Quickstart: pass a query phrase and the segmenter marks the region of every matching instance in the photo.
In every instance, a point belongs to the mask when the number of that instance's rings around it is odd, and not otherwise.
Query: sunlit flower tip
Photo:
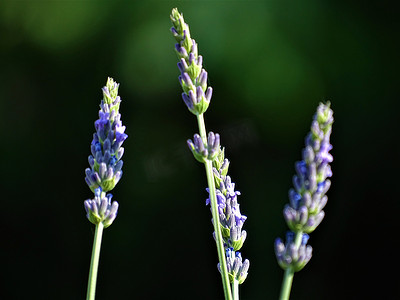
[[[115,82],[110,76],[107,81],[106,86],[102,88],[103,94],[103,99],[106,104],[110,104],[109,105],[114,103],[118,95],[118,91],[119,85],[117,82]]]
[[[117,215],[118,207],[118,203],[115,201],[111,201],[113,195],[109,194],[102,193],[100,188],[95,188],[95,195],[94,199],[85,200],[84,205],[87,215],[88,220],[92,223],[96,225],[102,222],[105,228],[106,228],[112,224],[115,219]]]
[[[190,36],[190,32],[188,26],[184,21],[183,15],[179,13],[177,9],[173,9],[170,18],[173,25],[173,28],[171,28],[171,31],[174,37],[178,43],[182,43],[188,51],[190,51],[192,46],[192,40]]]
[[[315,117],[314,117],[317,122],[321,124],[324,128],[327,127],[333,123],[333,112],[330,108],[330,104],[329,100],[326,104],[320,103],[320,104],[317,109],[317,111]]]
[[[171,29],[172,33],[177,36],[178,36],[183,34],[184,26],[185,25],[186,25],[183,20],[183,17],[179,12],[177,8],[173,8],[170,16],[171,22],[172,22],[174,27],[172,28]]]

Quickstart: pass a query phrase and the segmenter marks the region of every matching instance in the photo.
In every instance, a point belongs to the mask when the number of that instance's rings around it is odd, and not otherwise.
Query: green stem
[[[288,300],[290,295],[292,283],[293,282],[294,272],[293,268],[290,267],[285,270],[281,288],[280,300]],[[304,232],[300,231],[296,233],[295,239],[295,243],[296,247],[300,247],[302,238],[303,233]]]
[[[232,300],[232,295],[230,287],[224,248],[223,243],[217,203],[215,185],[213,172],[212,161],[206,159],[205,166],[206,172],[209,191],[210,197],[210,202],[212,214],[214,228],[216,241],[217,249],[221,272],[224,294],[226,300]],[[197,117],[200,135],[205,145],[207,144],[207,139],[204,119],[203,114],[197,115]]]
[[[234,279],[233,283],[231,283],[232,286],[233,300],[239,300],[239,281],[235,279]]]
[[[283,300],[288,300],[289,298],[292,284],[294,275],[294,272],[292,268],[290,267],[285,270],[285,271],[282,284],[280,298],[278,299]]]
[[[203,114],[199,114],[201,115],[197,115],[197,119],[198,123],[199,133],[202,139],[204,144],[207,144],[207,138],[205,124],[204,118]]]
[[[100,223],[96,225],[92,252],[90,268],[88,284],[87,295],[86,299],[89,300],[94,300],[95,298],[97,275],[99,261],[101,244],[102,239],[103,227],[103,223],[100,222]]]

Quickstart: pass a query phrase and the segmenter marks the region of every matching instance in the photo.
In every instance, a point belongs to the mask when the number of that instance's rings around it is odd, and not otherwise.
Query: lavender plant
[[[174,8],[170,16],[173,26],[171,30],[177,42],[175,49],[179,59],[178,66],[181,73],[179,80],[183,90],[182,97],[187,107],[197,118],[199,134],[195,134],[193,140],[188,140],[188,146],[197,160],[205,165],[208,187],[209,198],[205,202],[211,206],[212,220],[219,261],[218,268],[221,274],[225,299],[239,300],[239,285],[246,279],[250,261],[246,259],[243,263],[239,250],[242,246],[247,234],[242,228],[243,224],[246,219],[240,212],[237,197],[240,193],[235,190],[235,185],[227,174],[229,162],[224,156],[224,152],[220,146],[220,136],[212,132],[206,133],[204,114],[209,106],[212,94],[212,88],[207,86],[207,73],[202,66],[202,56],[198,54],[197,43],[191,38],[189,27],[185,22],[183,16]]]
[[[331,168],[329,164],[333,161],[333,157],[329,152],[332,148],[330,141],[333,119],[333,112],[330,108],[330,102],[326,104],[320,104],[313,118],[310,133],[306,136],[305,143],[305,147],[302,153],[302,160],[295,163],[296,173],[293,178],[293,188],[289,190],[289,204],[286,205],[283,211],[284,218],[290,230],[286,236],[286,244],[279,237],[275,241],[275,252],[278,263],[285,271],[281,289],[280,299],[285,300],[289,299],[294,273],[301,270],[308,262],[311,258],[312,254],[312,247],[307,244],[309,238],[308,234],[314,231],[321,222],[324,217],[324,208],[328,199],[326,195],[331,183],[328,178],[332,176]]]
[[[91,154],[88,159],[90,167],[85,170],[86,175],[85,180],[91,190],[94,194],[94,198],[85,201],[84,205],[87,215],[88,220],[96,226],[88,281],[87,300],[91,300],[95,298],[96,283],[101,244],[103,229],[109,227],[116,218],[118,209],[118,203],[112,200],[112,194],[107,193],[112,190],[121,178],[123,161],[121,159],[125,149],[121,147],[127,136],[124,132],[126,127],[122,125],[119,109],[121,100],[118,94],[118,90],[119,84],[115,82],[112,78],[108,78],[106,85],[103,89],[103,98],[100,104],[99,119],[95,121],[95,131],[91,145]]]

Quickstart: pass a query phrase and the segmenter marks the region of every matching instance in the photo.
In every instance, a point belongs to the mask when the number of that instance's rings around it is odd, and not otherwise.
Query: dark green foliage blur
[[[178,6],[199,46],[214,94],[205,116],[207,129],[221,134],[221,141],[231,162],[230,175],[243,195],[239,197],[242,213],[248,217],[245,226],[248,236],[241,253],[251,261],[248,279],[241,287],[241,299],[277,299],[283,274],[275,260],[273,241],[287,230],[282,214],[294,171],[294,162],[300,159],[303,142],[318,102],[330,100],[335,114],[332,137],[333,175],[325,219],[308,241],[314,249],[312,261],[293,279],[292,299],[373,299],[394,299],[399,296],[396,276],[389,277],[399,260],[395,241],[399,231],[399,200],[396,191],[399,175],[399,92],[399,21],[397,11],[387,2],[349,1],[69,1],[0,1],[0,38],[1,188],[0,299],[85,299],[94,227],[85,217],[83,201],[93,196],[83,180],[103,88],[109,75],[120,83],[121,115],[129,137],[125,143],[123,177],[112,193],[120,205],[118,216],[113,225],[104,231],[96,299],[223,299],[222,286],[217,267],[217,254],[212,235],[211,213],[204,203],[207,197],[204,167],[193,158],[185,142],[198,131],[195,118],[182,102],[169,15],[172,8]]]

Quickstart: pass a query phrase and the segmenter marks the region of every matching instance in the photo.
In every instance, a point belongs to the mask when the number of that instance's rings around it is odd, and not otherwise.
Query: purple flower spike
[[[314,117],[311,125],[311,129],[305,140],[305,147],[302,152],[302,160],[295,163],[296,174],[293,178],[294,189],[289,189],[289,204],[286,205],[283,212],[284,218],[291,231],[286,240],[285,246],[280,239],[276,239],[275,250],[278,262],[282,268],[286,269],[290,266],[296,271],[302,269],[311,257],[311,247],[306,245],[308,238],[307,233],[313,232],[323,219],[325,214],[323,210],[327,202],[327,196],[325,195],[329,188],[331,183],[328,178],[332,176],[332,171],[329,163],[333,161],[333,156],[328,152],[333,148],[329,141],[332,128],[333,118],[333,114],[329,102],[326,104],[320,104]],[[294,233],[299,234],[303,234],[301,244],[297,238],[297,244],[295,244]]]
[[[330,107],[330,103],[326,104],[320,104],[315,115],[312,122],[311,131],[306,140],[306,144],[302,154],[303,160],[296,163],[296,172],[297,172],[295,188],[298,193],[296,193],[296,201],[293,201],[293,190],[289,193],[290,205],[296,212],[296,219],[287,221],[289,228],[295,232],[299,231],[311,233],[322,220],[323,216],[321,212],[326,203],[325,197],[323,205],[319,205],[321,202],[330,185],[330,180],[326,178],[333,176],[329,163],[333,160],[332,155],[328,152],[333,148],[329,141],[333,119],[333,113]],[[310,221],[303,222],[305,213],[302,207],[306,207]]]
[[[173,35],[178,43],[175,46],[175,50],[180,60],[178,67],[181,74],[179,80],[186,95],[182,97],[187,107],[193,114],[198,115],[203,114],[207,109],[211,100],[212,90],[207,88],[207,73],[203,68],[202,64],[203,60],[202,56],[198,54],[197,44],[195,40],[190,37],[190,32],[189,27],[185,22],[182,15],[174,8],[170,17],[173,25],[171,31]],[[190,90],[195,94],[193,95],[189,95]],[[186,101],[189,99],[193,99],[195,101]]]
[[[118,94],[118,90],[119,84],[115,82],[112,78],[108,78],[107,85],[102,89],[103,93],[103,99],[100,105],[99,118],[95,123],[96,132],[93,137],[91,148],[92,155],[89,156],[89,163],[91,168],[86,170],[86,181],[93,193],[96,188],[101,187],[103,192],[107,192],[113,189],[119,180],[120,164],[118,164],[122,156],[123,150],[121,146],[128,136],[124,133],[126,128],[122,124],[119,112],[119,108],[121,100]]]
[[[95,121],[95,131],[91,145],[91,154],[88,159],[90,167],[85,170],[86,175],[85,180],[89,187],[95,195],[94,199],[85,201],[85,207],[88,219],[95,224],[102,222],[105,228],[111,225],[117,215],[118,205],[117,201],[111,202],[112,195],[106,193],[112,190],[121,178],[123,161],[121,159],[125,149],[121,146],[128,136],[125,133],[125,126],[122,125],[119,109],[121,100],[118,94],[118,90],[119,84],[115,82],[112,78],[108,78],[106,86],[102,88],[103,94],[103,98],[100,104],[99,119]]]

